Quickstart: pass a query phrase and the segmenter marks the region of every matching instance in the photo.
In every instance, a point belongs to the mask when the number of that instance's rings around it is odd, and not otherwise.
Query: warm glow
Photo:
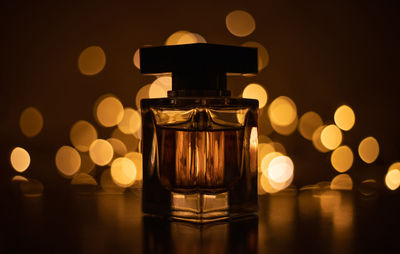
[[[140,101],[143,99],[151,98],[149,96],[149,92],[151,84],[148,84],[140,88],[136,95],[136,100],[135,100],[137,108],[140,112]]]
[[[315,148],[320,152],[324,153],[329,151],[329,149],[328,149],[322,144],[321,139],[321,135],[322,131],[326,126],[327,125],[323,125],[319,127],[314,131],[312,138],[312,141]]]
[[[322,145],[326,148],[330,150],[334,150],[335,149],[341,144],[342,140],[342,134],[339,128],[335,125],[331,124],[332,125],[329,125],[324,128],[323,129],[321,133],[321,139]]]
[[[116,97],[112,96],[106,96],[100,100],[96,108],[96,115],[98,122],[102,125],[106,127],[111,127],[116,125],[120,123],[123,118],[124,113],[124,109],[122,104]]]
[[[339,172],[341,173],[345,172],[350,169],[353,163],[354,158],[352,150],[347,146],[340,146],[332,152],[331,157],[331,163],[334,168]]]
[[[272,142],[272,141],[268,136],[262,135],[258,135],[258,141],[259,145],[261,143],[265,143],[267,144]]]
[[[244,89],[242,95],[243,98],[256,99],[259,101],[259,108],[263,108],[266,105],[267,101],[268,98],[267,93],[263,86],[260,85],[255,83],[254,83],[247,85]]]
[[[122,121],[118,124],[118,127],[123,133],[128,134],[133,134],[137,132],[140,129],[141,125],[141,117],[138,111],[134,109],[127,107],[129,108],[125,108],[123,117]]]
[[[19,147],[17,147],[13,149],[10,156],[10,161],[13,168],[18,172],[24,172],[29,166],[31,161],[29,153],[23,148]]]
[[[340,174],[333,178],[333,179],[330,184],[330,189],[333,190],[352,190],[353,186],[353,183],[351,177],[347,174]]]
[[[81,164],[81,159],[80,155],[77,150],[76,151],[73,147],[67,146],[61,146],[63,147],[59,148],[56,154],[55,160],[56,166],[59,171],[63,176],[67,177],[71,177],[75,174],[77,173],[80,168]]]
[[[28,182],[28,179],[26,177],[19,175],[15,175],[12,179],[11,181],[16,181],[18,182],[23,181]]]
[[[254,19],[248,12],[241,10],[237,10],[230,12],[226,17],[226,26],[230,33],[231,33],[236,36],[240,37],[244,37],[249,35],[255,30],[256,26],[255,20]]]
[[[259,158],[261,161],[261,170],[263,174],[267,177],[269,177],[269,167],[272,160],[277,157],[282,156],[284,155],[278,152],[271,152],[273,153],[268,153],[268,154],[261,158]]]
[[[137,49],[134,54],[133,57],[133,63],[136,68],[140,70],[140,49]]]
[[[72,127],[70,131],[70,138],[71,142],[76,149],[82,152],[87,152],[89,149],[90,144],[96,139],[97,139],[98,135],[96,130],[93,126],[93,125],[86,121],[80,120],[75,123]]]
[[[97,184],[96,180],[90,175],[85,173],[78,173],[76,174],[75,174],[71,181],[71,184],[74,185],[91,185],[96,186]]]
[[[28,181],[24,181],[20,182],[20,189],[22,194],[26,197],[38,197],[42,195],[43,193],[44,188],[43,184],[39,181],[35,179],[29,179]]]
[[[355,121],[355,116],[354,112],[350,107],[346,105],[341,105],[336,111],[334,115],[334,120],[336,125],[341,129],[345,131],[347,131],[351,129],[354,125]]]
[[[158,78],[150,85],[149,92],[149,97],[152,98],[160,98],[167,97],[167,92],[171,90],[172,90],[172,78],[169,76],[162,76]]]
[[[118,186],[123,187],[128,187],[132,185],[135,181],[137,172],[135,164],[129,159],[124,157],[121,157],[114,160],[111,166],[111,175],[113,180]]]
[[[301,135],[305,138],[309,140],[312,140],[313,132],[314,134],[315,130],[323,124],[322,118],[315,112],[311,111],[304,113],[301,117],[300,117],[298,129]]]
[[[281,154],[286,155],[286,150],[285,148],[281,143],[277,142],[271,142],[270,144],[274,147],[275,151],[281,153]]]
[[[137,152],[131,152],[125,155],[125,157],[129,159],[135,164],[136,172],[136,181],[138,181],[142,180],[143,176],[143,168],[142,164],[143,164],[142,154]]]
[[[396,190],[400,185],[400,170],[398,169],[393,169],[388,171],[385,177],[385,183],[387,187],[391,190]]]
[[[260,186],[258,192],[259,195],[262,195],[266,193],[275,193],[279,191],[279,189],[276,189],[272,186],[271,185],[269,179],[263,174],[259,174],[259,184]]]
[[[257,48],[258,62],[258,71],[260,71],[266,67],[269,63],[270,59],[269,53],[268,52],[263,45],[257,42],[247,42],[241,45],[245,47],[250,47]]]
[[[391,164],[389,168],[388,167],[388,171],[390,171],[396,169],[400,170],[400,162],[396,162],[392,164]]]
[[[374,162],[377,158],[379,154],[379,144],[377,140],[373,137],[367,137],[361,141],[358,148],[358,152],[361,159],[365,162],[369,164]]]
[[[277,98],[270,104],[270,105],[268,109],[268,114],[270,119],[273,124],[280,126],[288,126],[292,124],[296,121],[297,115],[297,109],[295,103],[289,98],[285,96],[281,96]]]
[[[125,145],[121,140],[114,138],[110,138],[106,140],[112,145],[115,154],[120,156],[124,156],[127,152],[127,149]]]
[[[333,211],[334,212],[340,208],[341,201],[342,197],[340,192],[338,191],[334,191],[330,190],[322,193],[322,195],[320,197],[320,204],[322,212],[325,215],[333,215]]]
[[[89,152],[90,157],[95,164],[102,166],[106,165],[112,160],[114,152],[113,149],[112,145],[107,141],[103,139],[97,139],[90,145]]]
[[[268,171],[268,177],[274,182],[281,183],[285,182],[289,180],[293,174],[294,170],[294,166],[292,161],[289,157],[285,156],[278,156],[271,160],[269,164]]]
[[[82,51],[79,57],[78,62],[78,67],[81,73],[85,75],[93,75],[97,74],[102,71],[106,63],[106,57],[104,52],[102,48],[98,46],[90,46]]]
[[[42,130],[43,126],[43,117],[39,110],[33,107],[27,107],[21,114],[19,122],[20,127],[23,134],[28,137],[33,137],[35,136]]]

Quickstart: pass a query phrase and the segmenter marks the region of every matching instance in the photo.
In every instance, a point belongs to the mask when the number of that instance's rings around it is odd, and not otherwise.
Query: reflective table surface
[[[144,216],[141,211],[141,191],[133,188],[122,194],[111,194],[85,189],[74,190],[56,195],[44,192],[40,195],[24,195],[14,188],[3,200],[0,245],[0,253],[130,253],[356,253],[380,253],[393,247],[399,248],[400,205],[398,195],[378,195],[371,190],[363,195],[354,191],[333,191],[326,188],[313,186],[299,190],[289,189],[277,194],[260,196],[258,217],[232,221],[200,225]]]

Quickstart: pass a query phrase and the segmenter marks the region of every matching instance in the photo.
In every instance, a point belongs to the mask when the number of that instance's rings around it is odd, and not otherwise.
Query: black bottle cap
[[[231,92],[226,89],[226,73],[249,74],[256,74],[258,70],[257,62],[257,49],[255,48],[200,43],[193,44],[153,47],[140,48],[140,65],[141,73],[145,74],[172,73],[172,91],[167,92],[169,96],[229,96]]]

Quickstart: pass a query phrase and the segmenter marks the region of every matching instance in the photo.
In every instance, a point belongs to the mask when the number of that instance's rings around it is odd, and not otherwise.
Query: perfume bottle
[[[141,99],[143,170],[143,186],[142,207],[145,214],[193,222],[202,223],[253,215],[257,212],[257,131],[258,101],[253,99],[231,98],[230,93],[226,88],[226,73],[253,74],[257,73],[257,48],[251,48],[199,43],[194,44],[140,48],[141,72],[147,74],[172,73],[172,91],[168,91],[168,98]]]

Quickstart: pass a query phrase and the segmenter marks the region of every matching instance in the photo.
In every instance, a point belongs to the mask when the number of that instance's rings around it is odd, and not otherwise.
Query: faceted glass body
[[[254,214],[257,210],[257,117],[258,101],[249,99],[236,99],[228,97],[171,97],[160,99],[144,99],[141,103],[143,127],[143,141],[142,145],[143,159],[143,211],[148,214],[196,222],[207,222]]]

